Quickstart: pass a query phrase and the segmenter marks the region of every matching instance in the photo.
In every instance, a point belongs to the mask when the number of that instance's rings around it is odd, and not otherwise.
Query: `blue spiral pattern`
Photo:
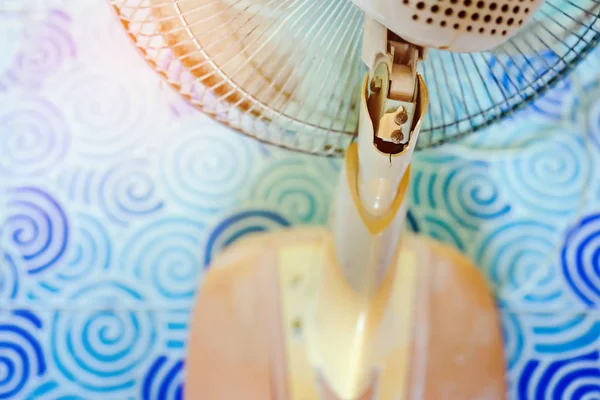
[[[416,206],[434,208],[443,207],[450,216],[461,226],[468,229],[477,230],[480,225],[494,219],[500,218],[510,213],[511,207],[502,197],[497,183],[491,178],[488,163],[475,161],[466,163],[462,162],[458,163],[448,162],[431,171],[416,171],[413,182],[413,199]]]
[[[568,399],[577,400],[593,400],[600,397],[600,354],[598,350],[570,358],[566,358],[548,362],[543,360],[535,359],[530,360],[525,366],[518,382],[517,398],[541,400],[549,399],[556,400]]]
[[[189,209],[203,213],[210,213],[225,209],[235,204],[237,196],[244,190],[245,185],[249,183],[252,162],[254,155],[254,144],[250,143],[248,138],[238,135],[227,134],[212,124],[205,124],[196,127],[195,129],[174,134],[164,159],[163,170],[164,184],[169,189],[173,200]]]
[[[84,388],[101,393],[116,392],[134,387],[138,376],[142,374],[141,370],[157,341],[155,314],[151,311],[135,311],[132,307],[143,305],[144,297],[134,289],[121,282],[99,280],[80,287],[69,299],[72,304],[87,304],[87,308],[76,312],[58,311],[54,313],[51,324],[52,357],[57,369],[70,381]]]
[[[142,386],[142,392],[140,398],[143,400],[183,400],[184,385],[183,380],[183,376],[184,364],[183,360],[171,360],[166,356],[160,356],[152,363],[144,378]]]
[[[574,227],[567,234],[561,253],[562,270],[566,280],[571,289],[586,306],[600,306],[600,214],[592,214],[585,217]]]
[[[222,250],[250,235],[298,224],[325,224],[339,178],[341,160],[293,154],[249,139],[214,123],[180,98],[136,53],[113,12],[102,0],[9,0],[7,12],[0,12],[0,398],[41,400],[126,399],[181,399],[185,376],[184,359],[189,332],[192,303],[208,267]],[[434,237],[469,254],[491,278],[502,315],[510,399],[600,400],[598,366],[600,287],[600,186],[596,179],[600,158],[600,81],[597,75],[600,50],[595,50],[579,70],[520,112],[458,144],[415,154],[406,229]],[[519,56],[509,61],[499,53],[476,56],[473,62],[485,69],[487,57],[501,87],[489,76],[490,86],[474,88],[484,108],[490,106],[486,91],[516,95],[501,62],[520,83],[531,80],[543,65]],[[198,102],[219,103],[181,63],[168,71]],[[464,107],[459,96],[432,86],[429,98],[441,102],[450,114]],[[161,67],[167,68],[177,57],[164,51]],[[252,124],[258,134],[269,134],[267,123]],[[439,62],[454,62],[450,53],[436,53]],[[218,103],[213,110],[220,115],[227,110]],[[467,108],[475,100],[467,88]],[[556,57],[549,53],[546,60],[553,65]],[[285,140],[294,140],[293,133],[285,132]]]
[[[126,250],[120,263],[121,268],[129,269],[138,277],[152,286],[164,297],[172,300],[191,299],[194,295],[203,270],[203,248],[204,238],[203,225],[181,217],[170,217],[165,219],[160,219],[143,226],[140,230],[133,234],[126,245]]]
[[[0,107],[0,173],[6,172],[9,176],[40,173],[54,167],[64,158],[68,151],[70,143],[70,137],[64,120],[59,109],[45,99],[35,98],[16,98]]]
[[[83,396],[76,395],[66,390],[62,389],[60,383],[54,380],[50,380],[45,382],[38,386],[27,395],[26,400],[47,400],[51,398],[53,400],[86,400]]]
[[[40,23],[27,26],[27,30],[25,34],[25,40],[20,50],[13,60],[13,64],[7,72],[7,81],[21,85],[31,86],[36,88],[43,84],[44,80],[56,73],[66,60],[75,56],[76,51],[74,42],[69,33],[69,27],[71,23],[71,17],[66,13],[59,10],[52,10]]]
[[[21,254],[29,274],[37,274],[49,268],[63,260],[67,251],[70,231],[68,218],[62,207],[57,200],[48,193],[36,187],[19,187],[8,190],[7,210],[3,233],[8,236],[11,243]]]
[[[563,216],[571,214],[579,208],[582,198],[582,193],[591,173],[590,159],[583,140],[577,136],[571,134],[555,136],[550,140],[541,140],[514,156],[508,158],[500,164],[500,178],[503,186],[510,191],[510,197],[519,199],[520,204],[537,213],[542,213],[548,216]]]
[[[505,221],[489,231],[481,235],[475,247],[474,260],[487,274],[499,292],[499,296],[511,301],[537,304],[543,307],[554,302],[558,302],[563,294],[557,281],[556,267],[554,266],[557,238],[559,234],[552,225],[528,219],[515,219]]]
[[[7,251],[0,250],[0,302],[8,301],[10,299],[16,299],[19,292],[21,276],[20,275],[19,257],[14,255]]]
[[[314,223],[324,224],[327,220],[329,211],[327,199],[331,197],[333,188],[338,183],[334,180],[329,182],[322,172],[309,166],[312,159],[282,159],[267,164],[264,171],[259,176],[254,184],[251,197],[253,201],[277,210],[294,222],[303,224]]]
[[[42,320],[33,313],[27,310],[16,310],[9,314],[0,314],[0,399],[15,399],[21,397],[27,384],[38,377],[42,377],[47,371],[46,357],[38,336],[43,327]]]
[[[211,231],[206,241],[205,260],[205,266],[209,266],[211,261],[220,251],[247,235],[263,232],[290,226],[290,222],[280,214],[269,210],[256,209],[254,210],[246,210],[237,212],[221,220]]]

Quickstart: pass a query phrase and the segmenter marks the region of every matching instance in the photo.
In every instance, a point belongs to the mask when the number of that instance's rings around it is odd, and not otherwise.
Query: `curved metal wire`
[[[360,57],[362,13],[347,0],[128,0],[110,0],[121,22],[140,51],[153,68],[159,72],[169,84],[195,106],[232,128],[266,142],[294,150],[324,155],[341,156],[357,130],[359,87],[364,72]],[[469,54],[430,51],[420,70],[428,85],[431,99],[426,120],[422,128],[418,148],[434,147],[463,137],[495,122],[533,101],[556,83],[581,60],[599,41],[598,19],[600,15],[600,0],[548,0],[518,35],[491,52]]]

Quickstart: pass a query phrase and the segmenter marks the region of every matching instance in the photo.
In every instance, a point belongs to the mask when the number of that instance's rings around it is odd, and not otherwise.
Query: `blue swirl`
[[[142,385],[142,391],[141,400],[183,400],[184,386],[183,372],[184,370],[184,364],[183,360],[169,361],[168,357],[164,356],[160,356],[153,362],[144,379]]]
[[[231,206],[236,202],[237,196],[249,182],[253,155],[252,149],[253,145],[249,143],[249,139],[227,131],[217,129],[215,125],[209,125],[203,129],[200,125],[193,131],[174,135],[163,161],[163,180],[173,199],[181,205],[200,212],[215,212]]]
[[[42,347],[36,335],[43,327],[41,319],[28,310],[14,310],[7,320],[0,318],[0,399],[13,399],[18,397],[28,382],[44,375],[47,370],[46,360]]]
[[[7,216],[4,228],[4,233],[9,235],[15,249],[19,251],[23,258],[29,274],[37,274],[51,267],[61,261],[65,256],[69,240],[69,221],[60,204],[49,194],[39,188],[31,187],[20,187],[8,189]]]
[[[157,341],[155,314],[150,311],[136,311],[134,306],[143,304],[144,299],[138,292],[124,284],[114,281],[98,281],[81,287],[68,299],[72,304],[84,303],[89,305],[76,312],[58,311],[53,314],[50,336],[52,356],[57,369],[69,380],[86,389],[99,392],[111,392],[133,387],[136,383],[136,376],[140,373],[139,369],[143,366]]]
[[[52,104],[45,100],[37,98],[23,98],[14,100],[0,109],[0,172],[5,171],[11,175],[36,174],[55,167],[62,162],[70,146],[70,137],[60,111]]]
[[[62,389],[58,382],[53,380],[49,380],[41,384],[34,389],[30,393],[26,398],[26,400],[48,400],[50,395],[53,400],[86,400],[85,398],[77,395],[71,394]]]
[[[557,282],[552,254],[557,251],[554,244],[558,234],[554,226],[540,222],[531,220],[514,219],[505,221],[494,228],[489,232],[482,236],[476,247],[475,256],[476,263],[483,269],[500,292],[499,296],[507,296],[512,300],[521,300],[540,304],[544,304],[559,299],[562,295],[561,287]],[[520,299],[512,298],[516,293]]]
[[[600,356],[598,350],[581,355],[549,362],[536,359],[530,360],[525,366],[518,381],[518,398],[522,399],[557,400],[567,399],[572,400],[578,400],[595,399],[600,397],[600,366],[599,362]]]
[[[121,264],[125,268],[131,268],[135,275],[144,281],[152,284],[161,295],[169,299],[189,299],[195,294],[202,274],[204,233],[202,225],[191,221],[185,218],[170,217],[152,222],[144,226],[128,240]]]
[[[518,365],[523,356],[525,347],[525,341],[526,339],[521,324],[516,314],[509,311],[501,313],[501,320],[503,333],[505,354],[508,369],[511,370],[517,365]]]
[[[561,263],[563,273],[568,284],[572,290],[584,304],[591,307],[600,305],[600,214],[591,214],[580,220],[577,225],[570,230],[567,234],[561,252]]]
[[[109,218],[117,223],[124,224],[135,218],[143,217],[155,213],[163,207],[163,201],[156,193],[156,183],[148,171],[149,167],[149,161],[137,159],[121,163],[111,168],[104,173],[98,184],[98,200],[103,211],[107,214]]]
[[[566,216],[576,211],[579,207],[584,187],[590,175],[591,169],[590,160],[588,156],[582,139],[572,135],[562,135],[549,140],[542,140],[516,155],[500,163],[499,168],[501,181],[506,190],[510,191],[511,197],[519,200],[519,204],[534,212],[539,212],[551,216]]]
[[[20,278],[18,262],[18,258],[6,251],[0,250],[0,301],[4,301],[6,299],[12,299],[16,298],[19,291],[19,285]]]
[[[223,219],[212,229],[206,242],[204,264],[207,268],[215,256],[226,247],[239,240],[246,235],[278,229],[291,226],[289,221],[279,214],[272,211],[256,209],[258,210],[247,210],[238,212]]]
[[[311,168],[310,164],[314,160],[297,158],[288,158],[271,162],[266,164],[263,171],[256,180],[252,190],[251,199],[262,205],[278,211],[294,222],[305,224],[311,223],[322,224],[328,220],[329,212],[330,198],[337,182],[328,180],[326,175],[321,171]]]
[[[456,230],[452,222],[446,220],[442,215],[430,213],[428,213],[423,216],[423,222],[421,226],[422,231],[426,233],[440,242],[448,244],[462,251],[465,251],[465,245],[460,235],[460,231]]]
[[[574,313],[568,312],[540,314],[532,314],[528,315],[528,323],[532,328],[534,347],[537,353],[542,354],[559,354],[566,355],[570,353],[579,354],[583,351],[591,350],[597,348],[597,342],[600,337],[600,320],[595,316],[582,313]]]

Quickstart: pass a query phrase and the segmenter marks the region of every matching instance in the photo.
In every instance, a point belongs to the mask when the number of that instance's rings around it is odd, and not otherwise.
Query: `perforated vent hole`
[[[470,25],[468,26],[466,27],[468,28],[466,28],[468,32],[471,32],[472,30],[472,26]]]
[[[434,13],[437,13],[439,11],[439,7],[438,5],[434,5],[431,7],[431,11]]]
[[[514,20],[515,19],[512,18],[508,19],[507,24],[509,26],[511,26],[513,24]]]
[[[466,12],[463,10],[462,10],[458,13],[458,17],[461,19],[462,19],[466,16]]]
[[[409,4],[409,0],[403,0],[403,4],[408,5]]]
[[[471,17],[472,21],[477,21],[479,18],[479,14],[477,13],[473,13]]]
[[[447,22],[444,20],[443,19],[440,23],[441,26],[444,27],[446,26]]]
[[[493,11],[497,9],[497,5],[496,3],[491,3],[493,4],[490,4],[489,8],[492,12]]]
[[[480,27],[479,32],[480,33],[484,33],[485,31],[486,30],[482,27]]]
[[[425,5],[425,3],[424,2],[421,2],[417,3],[417,8],[420,10],[424,9]]]
[[[412,17],[413,20],[416,21],[418,20],[418,15],[414,14]]]
[[[517,14],[519,12],[520,8],[519,6],[515,6],[513,9],[513,13]]]
[[[426,21],[427,24],[432,24],[433,20],[432,18],[428,18]]]
[[[509,6],[505,4],[506,5],[503,5],[501,9],[503,12],[507,12],[509,8]]]
[[[477,8],[481,9],[484,8],[485,4],[483,1],[478,1],[477,4]]]
[[[465,6],[469,7],[472,3],[472,1],[470,0],[465,0],[464,3]]]
[[[522,25],[523,21],[522,19],[518,21],[518,24],[519,26]]]
[[[458,23],[455,23],[453,26],[454,29],[457,30],[461,27],[460,26]]]
[[[501,24],[503,22],[503,18],[501,16],[497,18],[496,21],[497,24]]]
[[[487,14],[484,18],[484,22],[489,23],[492,17],[490,16],[492,15]]]
[[[445,15],[447,16],[451,16],[453,14],[453,10],[451,8],[447,8],[445,11]]]
[[[503,29],[502,34],[504,37],[507,33],[507,31],[505,30],[504,31]]]
[[[492,29],[491,32],[492,35],[495,35],[496,31],[495,29]]]
[[[529,8],[525,8],[524,12],[527,14],[528,12],[529,14]]]

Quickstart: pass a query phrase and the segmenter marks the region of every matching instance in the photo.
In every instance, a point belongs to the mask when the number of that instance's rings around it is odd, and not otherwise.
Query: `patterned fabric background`
[[[183,103],[143,62],[118,26],[104,0],[0,0],[0,377],[0,399],[181,399],[184,382],[186,337],[190,307],[206,267],[215,253],[247,233],[297,224],[324,224],[337,180],[339,162],[272,149],[225,129]],[[474,258],[493,283],[502,310],[511,399],[600,399],[600,80],[597,72],[600,60],[596,52],[569,79],[525,111],[461,144],[419,154],[414,171],[410,227],[456,246]]]

